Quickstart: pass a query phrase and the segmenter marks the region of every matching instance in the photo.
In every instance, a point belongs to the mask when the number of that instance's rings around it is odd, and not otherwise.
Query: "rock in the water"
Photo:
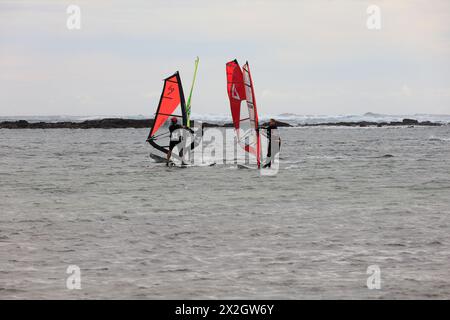
[[[111,118],[105,118],[107,119],[90,120],[79,122],[29,122],[25,120],[0,122],[0,129],[54,129],[58,128],[71,129],[90,129],[94,128],[101,129],[128,128],[152,128],[154,119],[133,119]],[[403,119],[403,121],[383,122],[372,122],[368,121],[352,122],[318,123],[304,124],[300,124],[297,126],[332,126],[361,127],[375,126],[379,127],[388,126],[413,126],[417,125],[422,126],[439,126],[446,125],[442,123],[426,121],[420,122],[414,119]],[[234,127],[233,123],[227,123],[223,124],[217,123],[210,123],[202,122],[204,128],[213,127],[222,127],[226,128],[230,127]],[[275,121],[278,127],[293,127],[288,123],[279,121]],[[269,122],[266,122],[261,124],[262,127],[267,127]]]
[[[413,119],[409,119],[405,118],[407,119],[403,119],[402,124],[405,125],[412,125],[420,123],[418,121],[418,120]]]
[[[291,127],[293,126],[288,123],[283,122],[275,120],[275,122],[278,128],[279,127]],[[260,126],[267,127],[269,124],[269,122],[265,122]]]
[[[20,128],[24,128],[28,127],[28,123],[29,124],[26,120],[20,120],[18,121],[17,122],[17,126]]]

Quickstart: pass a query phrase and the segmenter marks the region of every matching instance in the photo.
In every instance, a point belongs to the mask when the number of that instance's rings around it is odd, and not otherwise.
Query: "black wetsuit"
[[[170,141],[169,150],[172,151],[175,146],[179,143],[181,142],[181,135],[178,140],[172,140],[172,136],[174,131],[178,129],[182,129],[183,128],[181,125],[177,124],[171,124],[169,127],[170,137]]]
[[[270,160],[263,166],[266,167],[271,167],[271,164],[273,160],[271,157],[272,155],[272,130],[276,130],[278,129],[276,125],[275,126],[271,126],[269,125],[266,129],[267,138],[268,140],[267,159]],[[279,141],[279,144],[281,144],[281,141]]]

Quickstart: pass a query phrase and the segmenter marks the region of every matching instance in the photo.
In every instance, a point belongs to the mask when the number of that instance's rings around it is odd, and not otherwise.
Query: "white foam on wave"
[[[298,169],[301,167],[298,165],[291,165],[287,166],[283,169],[286,170],[293,170]]]
[[[430,136],[428,139],[430,141],[437,141],[446,142],[450,142],[450,136],[449,138],[441,137]]]
[[[372,122],[388,122],[401,121],[406,118],[417,120],[421,122],[426,121],[445,124],[450,123],[450,115],[424,114],[396,115],[379,114],[369,112],[361,115],[350,114],[336,115],[302,115],[290,113],[274,114],[260,114],[259,117],[260,122],[265,122],[272,118],[295,125],[300,124],[334,123],[339,122],[359,122],[363,121]],[[95,120],[107,118],[142,119],[152,118],[154,115],[97,115],[85,116],[54,115],[50,116],[6,116],[0,117],[0,121],[10,121],[25,120],[31,122],[61,122],[65,121],[80,122],[88,120]],[[191,119],[199,121],[222,124],[232,122],[230,113],[206,113],[200,114],[192,112]]]
[[[420,121],[420,122],[427,121],[446,124],[446,123],[450,123],[450,115],[422,114],[398,115],[390,115],[371,113],[370,112],[360,115],[356,115],[352,114],[348,115],[345,114],[341,115],[300,115],[291,113],[273,114],[259,114],[259,118],[260,122],[265,122],[274,117],[276,120],[293,124],[310,124],[325,123],[348,122],[359,122],[363,121],[372,122],[392,122],[401,121],[404,119],[414,119]],[[191,119],[205,122],[220,123],[228,123],[232,121],[230,113],[214,114],[200,114],[192,113]]]
[[[340,122],[359,122],[363,121],[372,122],[390,122],[401,121],[406,118],[421,121],[419,122],[426,121],[441,123],[450,123],[450,115],[417,114],[405,115],[390,115],[371,113],[370,112],[362,115],[352,115],[354,114],[346,115],[308,115],[282,114],[274,117],[281,121],[294,122],[301,124],[331,123]]]

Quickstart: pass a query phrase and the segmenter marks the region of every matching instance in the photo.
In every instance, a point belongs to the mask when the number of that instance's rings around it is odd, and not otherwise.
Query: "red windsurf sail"
[[[258,168],[260,167],[260,142],[259,127],[257,111],[254,90],[248,62],[243,67],[243,72],[241,69],[236,59],[226,64],[227,80],[227,88],[232,116],[234,126],[239,143],[243,147],[245,151],[250,153],[256,156]],[[247,108],[241,106],[241,102],[246,100]]]
[[[186,126],[187,122],[185,100],[180,77],[178,72],[177,72],[164,80],[164,86],[155,116],[153,126],[147,139],[152,146],[166,154],[168,150],[168,146],[163,146],[157,143],[159,137],[168,136],[168,132],[163,133],[159,133],[160,130],[169,117],[177,117],[181,120],[183,125]]]

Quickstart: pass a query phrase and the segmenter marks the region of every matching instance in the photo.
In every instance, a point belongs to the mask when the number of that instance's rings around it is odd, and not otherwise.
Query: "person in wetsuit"
[[[177,134],[174,134],[175,131],[184,127],[182,125],[178,124],[178,120],[175,116],[171,118],[171,123],[169,127],[170,137],[169,150],[167,154],[167,162],[166,164],[168,167],[172,153],[173,148],[177,145],[182,141],[182,138],[178,131]],[[181,150],[181,154],[182,156],[182,152]]]
[[[269,122],[268,126],[266,128],[266,136],[268,140],[267,159],[267,163],[262,167],[265,168],[270,168],[272,163],[273,162],[276,155],[279,151],[281,146],[281,139],[278,134],[277,125],[275,119],[270,119]],[[274,156],[272,159],[272,138],[273,136],[274,140],[278,139],[278,150],[275,150]]]
[[[178,129],[186,129],[190,131],[191,133],[195,133],[192,129],[182,125],[178,124],[178,120],[176,116],[171,118],[171,123],[169,127],[170,138],[169,149],[168,153],[167,154],[167,160],[166,165],[168,166],[172,155],[172,151],[176,145],[177,146],[182,140],[182,135]],[[180,150],[179,155],[182,159],[183,155],[183,150]]]

